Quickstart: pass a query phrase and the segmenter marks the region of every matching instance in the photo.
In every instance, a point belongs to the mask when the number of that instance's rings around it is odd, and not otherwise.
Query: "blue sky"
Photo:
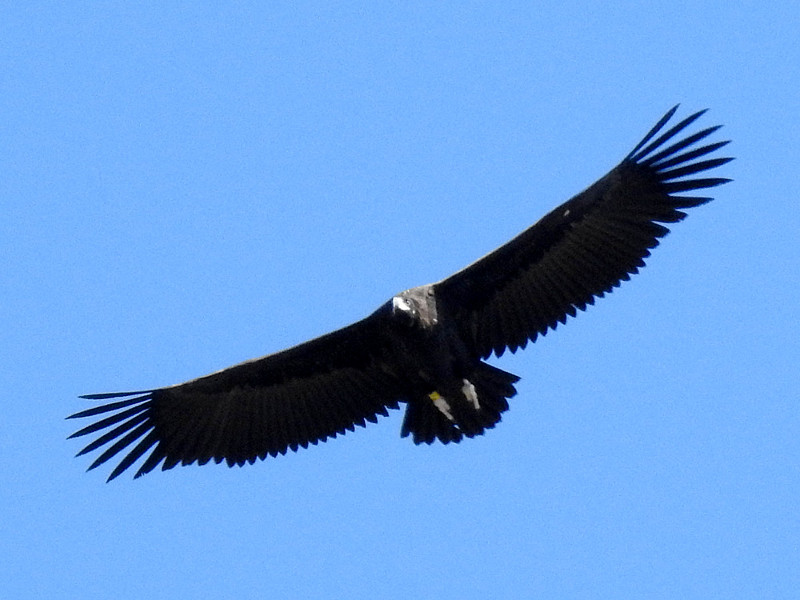
[[[665,2],[557,3],[219,3],[5,3],[0,9],[0,318],[4,417],[0,426],[0,585],[6,598],[487,598],[791,598],[800,587],[800,427],[798,325],[800,79],[799,12],[795,2]],[[496,364],[523,377],[510,411],[490,434],[457,446],[418,447],[399,437],[400,411],[369,428],[300,453],[240,469],[192,466],[104,484],[108,468],[87,473],[66,415],[86,407],[77,394],[169,385],[298,343],[361,318],[401,289],[440,279],[497,246],[606,172],[678,101],[683,115],[709,106],[701,125],[723,124],[735,161],[720,171],[736,181],[716,190],[717,201],[695,210],[660,246],[641,275],[554,333]]]

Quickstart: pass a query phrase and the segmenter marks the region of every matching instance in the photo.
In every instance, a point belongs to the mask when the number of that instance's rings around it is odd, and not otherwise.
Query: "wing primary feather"
[[[679,107],[679,104],[676,104],[660,119],[644,137],[629,153],[625,160],[630,160],[652,137],[658,133],[661,129],[673,116]]]
[[[668,169],[673,166],[684,163],[699,157],[704,156],[721,148],[730,143],[727,139],[726,141],[711,144],[698,148],[659,162],[646,165],[652,168],[661,171]]]
[[[149,422],[144,422],[121,438],[115,443],[109,447],[91,464],[87,470],[92,470],[105,462],[125,448],[148,431],[152,426]]]
[[[181,458],[178,456],[166,456],[162,465],[162,471],[166,471],[173,468],[182,462]]]
[[[693,114],[687,117],[661,135],[636,154],[630,157],[631,162],[639,162],[640,159],[646,156],[651,152],[673,137],[692,123],[705,113],[708,109],[704,109]]]
[[[147,395],[152,393],[157,390],[141,390],[139,391],[118,392],[100,393],[80,395],[79,398],[91,400],[102,400],[121,397],[125,397],[135,395]]]
[[[106,481],[109,482],[114,479],[128,468],[141,457],[158,441],[155,432],[150,430],[139,442],[120,462],[112,471]]]
[[[166,458],[166,456],[161,443],[158,443],[136,472],[133,478],[138,478],[145,474],[150,472],[157,467],[160,462]],[[155,432],[151,432],[148,436],[153,435],[155,436]]]
[[[691,190],[713,187],[729,182],[731,179],[723,178],[701,178],[699,179],[695,179],[663,183],[664,189],[670,193],[678,193]]]
[[[148,406],[147,404],[140,404],[128,409],[115,414],[89,425],[70,435],[68,439],[79,437],[104,429],[111,426],[140,412],[147,410]]]
[[[147,392],[139,397],[117,402],[114,402],[75,413],[67,417],[67,419],[72,419],[83,418],[93,416],[107,412],[114,411],[149,399],[152,392]],[[109,398],[117,396],[114,395],[104,395]],[[143,392],[136,392],[137,395]],[[86,396],[81,396],[81,398],[86,398]],[[96,396],[103,396],[99,394]],[[76,437],[74,435],[69,437]]]
[[[185,403],[180,397],[176,398],[169,392],[165,392],[159,396],[162,415],[159,419],[160,439],[159,447],[167,462],[175,460],[169,468],[189,456],[196,456],[200,453],[199,449],[204,440],[207,429],[208,411],[203,402],[197,410],[186,410]],[[169,417],[165,413],[171,409]]]
[[[147,419],[147,414],[142,414],[128,420],[94,440],[82,449],[76,456],[81,456],[98,448],[103,446]]]
[[[719,125],[707,128],[689,136],[648,157],[646,154],[641,155],[635,162],[644,166],[654,167],[657,162],[686,148],[707,137],[722,127]]]
[[[703,171],[715,168],[731,161],[729,156],[724,158],[710,159],[693,163],[670,170],[660,170],[660,173],[662,181],[667,181],[694,174]]]

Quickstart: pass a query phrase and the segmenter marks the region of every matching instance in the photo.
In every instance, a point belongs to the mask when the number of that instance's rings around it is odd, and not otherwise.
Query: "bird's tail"
[[[425,443],[430,444],[437,439],[444,443],[459,442],[464,437],[474,437],[495,426],[501,419],[501,414],[509,408],[508,399],[517,394],[514,385],[520,377],[480,361],[477,367],[463,383],[461,394],[454,398],[454,394],[442,395],[436,391],[408,402],[401,433],[404,438],[411,434],[415,444]]]

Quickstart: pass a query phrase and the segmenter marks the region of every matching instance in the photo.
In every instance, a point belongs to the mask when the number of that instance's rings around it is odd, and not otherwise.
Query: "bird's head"
[[[425,329],[433,329],[438,324],[438,316],[434,286],[427,285],[408,289],[394,296],[391,301],[391,315],[394,320],[407,326]]]
[[[419,311],[416,303],[413,299],[403,295],[393,296],[391,305],[392,313],[392,317],[400,321],[409,325],[417,322],[419,317]]]

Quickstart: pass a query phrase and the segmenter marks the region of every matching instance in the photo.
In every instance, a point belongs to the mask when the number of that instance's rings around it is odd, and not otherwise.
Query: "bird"
[[[508,408],[520,378],[485,361],[522,349],[609,293],[646,265],[644,261],[669,231],[667,225],[683,220],[688,210],[713,200],[696,192],[732,181],[705,173],[733,160],[716,154],[729,140],[708,143],[720,125],[686,132],[707,110],[698,111],[673,124],[678,105],[670,109],[616,167],[583,191],[550,212],[509,241],[468,266],[438,282],[408,289],[390,298],[367,317],[316,339],[176,385],[139,391],[87,394],[80,398],[100,403],[66,418],[92,420],[69,438],[98,434],[77,456],[99,451],[88,471],[121,456],[106,481],[111,481],[138,462],[134,477],[180,465],[219,463],[241,466],[320,443],[373,422],[406,405],[400,433],[417,444],[454,443],[477,436],[496,426]]]

